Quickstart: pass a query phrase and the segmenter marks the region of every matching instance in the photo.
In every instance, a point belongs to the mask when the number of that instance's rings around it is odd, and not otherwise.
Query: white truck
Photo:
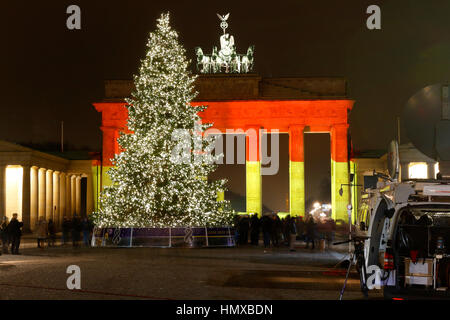
[[[379,182],[376,189],[367,190],[362,196],[362,202],[357,217],[356,236],[364,239],[364,249],[365,271],[361,281],[365,281],[365,286],[369,289],[382,289],[385,297],[394,299],[417,298],[450,298],[450,185],[450,181],[445,182],[435,181]]]

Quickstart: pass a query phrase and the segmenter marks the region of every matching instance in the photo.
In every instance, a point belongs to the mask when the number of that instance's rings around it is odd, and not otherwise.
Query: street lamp
[[[349,257],[351,254],[351,242],[352,236],[351,238],[352,226],[352,212],[353,208],[352,204],[348,204],[347,209],[348,214],[349,232]],[[361,185],[355,184],[349,183],[351,184],[341,184],[341,186],[339,190],[339,194],[342,198],[343,194],[343,186],[348,186],[353,187],[355,186],[360,187],[364,187]]]

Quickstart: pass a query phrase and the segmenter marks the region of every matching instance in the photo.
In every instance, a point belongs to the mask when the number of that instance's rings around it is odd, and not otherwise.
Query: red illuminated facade
[[[342,184],[349,183],[348,154],[348,116],[354,102],[346,98],[346,84],[344,79],[324,78],[297,78],[263,79],[255,75],[245,76],[203,76],[198,79],[197,84],[200,98],[191,104],[196,105],[208,105],[207,109],[200,113],[203,122],[214,123],[213,128],[225,133],[229,130],[265,129],[269,134],[273,130],[289,134],[290,174],[290,215],[304,215],[304,161],[303,140],[304,132],[326,132],[330,134],[331,142],[332,198],[333,217],[345,220],[347,216],[346,207],[349,202],[348,189],[344,189],[344,193],[341,197],[338,192]],[[123,98],[129,95],[132,89],[132,83],[128,81],[108,81],[106,87],[106,100],[94,104],[96,110],[102,114],[103,150],[101,165],[104,173],[111,164],[111,160],[119,151],[117,140],[120,131],[126,130],[127,112]],[[260,156],[259,143],[249,143],[247,136],[247,213],[257,212],[261,214],[261,195]],[[99,191],[108,178],[102,173],[103,180],[98,187]],[[250,150],[254,145],[258,150]]]

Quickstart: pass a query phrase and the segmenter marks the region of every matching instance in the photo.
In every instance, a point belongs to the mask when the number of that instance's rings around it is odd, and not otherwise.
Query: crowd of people
[[[86,246],[90,246],[93,228],[92,222],[87,217],[81,218],[75,215],[70,219],[65,216],[62,225],[62,230],[61,245],[67,245],[71,240],[73,247],[80,247],[80,240]],[[5,216],[1,219],[0,230],[0,240],[2,244],[2,249],[0,253],[9,254],[20,254],[19,250],[22,234],[23,222],[18,221],[18,214],[14,213],[10,222]],[[37,247],[44,249],[46,242],[49,248],[56,245],[57,233],[57,227],[51,218],[47,221],[44,217],[40,217],[35,226],[35,233],[37,241]]]
[[[257,214],[245,215],[236,215],[234,223],[236,245],[245,245],[249,243],[255,246],[259,246],[261,237],[265,248],[273,247],[288,246],[291,251],[295,251],[295,244],[297,240],[303,241],[307,248],[315,249],[319,240],[329,247],[333,240],[336,229],[336,223],[329,217],[315,217],[311,214],[304,217],[292,217],[288,215],[281,219],[277,213],[266,214],[259,218]],[[86,246],[90,246],[93,228],[91,221],[87,218],[81,218],[75,215],[71,218],[64,217],[61,228],[61,245],[67,245],[71,240],[73,247],[79,247],[81,241]],[[18,220],[18,215],[14,213],[12,219],[8,222],[7,216],[2,218],[0,226],[0,239],[2,243],[2,253],[19,254],[19,249],[22,233],[23,223]],[[36,224],[35,230],[38,248],[44,248],[47,241],[48,247],[56,246],[57,230],[56,226],[52,219],[47,220],[41,216]]]
[[[289,214],[281,219],[277,213],[263,215],[260,219],[257,214],[249,215],[236,215],[234,223],[236,245],[244,245],[249,243],[258,247],[261,236],[263,241],[264,248],[285,246],[289,246],[290,251],[295,251],[295,243],[297,240],[304,241],[307,248],[315,249],[318,241],[322,241],[324,245],[329,247],[334,238],[336,227],[335,221],[327,217],[316,217],[309,215],[305,217],[291,217]]]
[[[14,213],[12,217],[11,221],[8,222],[7,216],[2,218],[2,222],[0,226],[0,236],[2,243],[2,253],[8,254],[9,253],[16,255],[21,254],[19,253],[20,241],[21,241],[23,222],[18,221],[18,214]]]
[[[64,217],[61,228],[62,232],[61,239],[61,243],[63,246],[72,241],[73,247],[80,247],[81,236],[82,234],[82,241],[85,246],[90,246],[91,237],[93,228],[93,225],[89,219],[85,217],[82,219],[75,214],[72,219]],[[47,222],[44,217],[41,217],[38,222],[36,227],[37,241],[37,246],[42,249],[45,245],[45,241],[47,241],[49,247],[55,246],[56,232],[56,227],[51,219]]]

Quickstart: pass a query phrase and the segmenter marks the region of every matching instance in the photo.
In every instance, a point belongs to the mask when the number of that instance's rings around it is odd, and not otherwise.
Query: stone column
[[[88,175],[87,178],[87,192],[86,196],[87,200],[86,207],[86,213],[88,217],[94,210],[94,202],[93,181],[93,177],[92,175]]]
[[[46,173],[46,220],[53,219],[53,170],[47,170]]]
[[[31,167],[28,165],[22,165],[23,172],[22,179],[22,221],[24,225],[23,228],[24,231],[27,232],[31,231],[31,214],[30,210],[31,208],[30,204],[31,198],[31,182],[30,173]]]
[[[81,178],[82,177],[78,176],[76,178],[76,212],[77,216],[81,217]]]
[[[39,183],[39,190],[38,188],[39,194],[38,213],[39,217],[46,217],[46,169],[42,168],[40,168],[38,173],[39,173],[38,177]]]
[[[292,125],[289,129],[289,155],[290,159],[289,166],[289,185],[290,187],[289,200],[290,216],[305,216],[305,192],[304,169],[304,125]]]
[[[72,217],[75,213],[76,215],[76,176],[72,175],[71,178],[71,213]]]
[[[347,205],[350,204],[350,199],[349,195],[350,186],[343,186],[343,184],[349,184],[349,167],[348,163],[347,134],[348,124],[344,124],[340,125],[334,125],[331,130],[331,180],[332,188],[331,192],[332,204],[332,218],[336,220],[342,220],[346,223],[348,223]],[[338,193],[342,185],[343,195],[342,196]]]
[[[59,194],[59,201],[60,205],[59,216],[59,226],[63,225],[62,224],[63,219],[66,214],[66,175],[63,171],[60,174],[59,180],[60,178],[59,187],[60,187]]]
[[[60,198],[59,196],[60,186],[59,184],[60,180],[59,178],[60,172],[56,171],[53,174],[53,222],[54,222],[56,226],[58,226],[60,222],[60,212],[59,214],[60,208]]]
[[[262,213],[262,182],[261,173],[260,150],[260,131],[259,133],[260,126],[249,126],[246,132],[246,213],[257,213],[260,217]]]
[[[33,166],[30,173],[31,177],[31,184],[30,191],[31,195],[30,204],[30,227],[32,231],[34,231],[38,220],[39,214],[39,172],[38,174],[39,168]]]
[[[0,217],[6,216],[6,165],[0,165]]]
[[[72,204],[71,199],[71,178],[70,174],[66,174],[66,209],[65,213],[68,218],[69,218],[72,216],[71,205]]]
[[[113,159],[115,155],[119,152],[119,148],[117,139],[118,137],[119,128],[114,126],[109,127],[107,126],[103,126],[101,127],[103,138],[103,150],[102,157],[104,162],[103,165],[108,167],[112,167],[111,159]]]

